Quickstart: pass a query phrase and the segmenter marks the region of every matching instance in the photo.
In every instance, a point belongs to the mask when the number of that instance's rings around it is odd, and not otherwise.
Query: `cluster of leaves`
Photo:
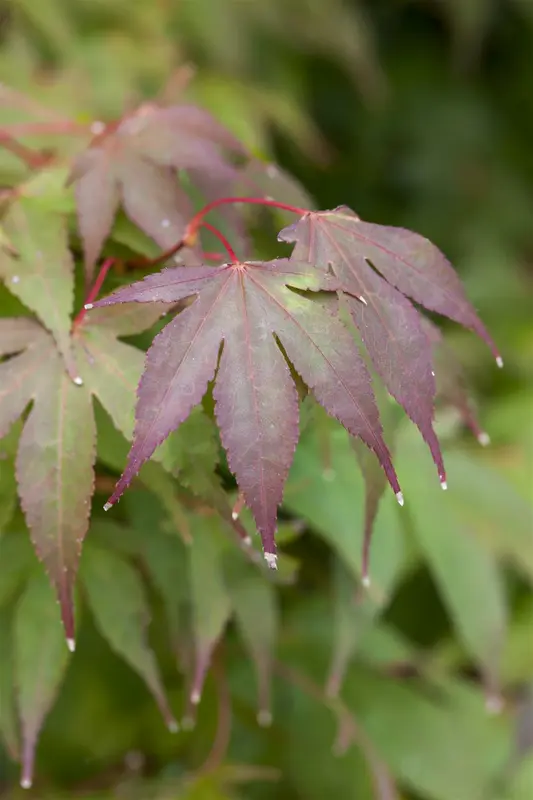
[[[75,579],[94,486],[101,495],[126,459],[123,437],[133,441],[124,472],[111,497],[113,503],[137,473],[151,495],[139,490],[127,494],[119,524],[103,522],[96,511],[81,562],[79,616],[88,608],[104,637],[147,683],[171,731],[178,728],[145,630],[150,611],[144,579],[163,601],[168,639],[187,680],[184,727],[192,725],[208,665],[227,625],[234,619],[257,666],[260,723],[271,721],[271,669],[319,704],[297,702],[286,720],[297,741],[283,766],[305,796],[325,797],[339,763],[330,764],[331,731],[322,709],[328,706],[339,724],[336,750],[343,754],[353,742],[367,764],[362,768],[352,750],[338,774],[339,794],[357,776],[358,787],[370,778],[369,796],[396,797],[395,779],[426,797],[484,797],[505,771],[506,741],[496,727],[487,735],[497,758],[465,763],[479,743],[483,708],[462,683],[445,680],[384,625],[370,626],[404,575],[425,556],[457,628],[460,642],[481,671],[493,705],[499,699],[499,658],[506,626],[506,601],[495,553],[460,528],[440,525],[443,494],[434,490],[424,454],[408,433],[396,446],[398,475],[408,477],[409,518],[400,519],[384,490],[386,474],[398,499],[403,499],[389,452],[400,424],[388,401],[381,405],[385,437],[370,379],[372,369],[422,432],[445,484],[443,459],[433,428],[436,386],[485,444],[456,365],[447,366],[438,331],[411,302],[452,318],[488,338],[447,261],[428,241],[410,232],[363,223],[347,208],[317,213],[295,208],[301,219],[279,236],[295,246],[289,259],[252,261],[242,213],[220,199],[244,190],[285,199],[285,177],[249,158],[244,148],[198,108],[149,106],[99,131],[71,170],[88,284],[104,243],[114,263],[151,248],[116,212],[119,203],[135,226],[186,263],[131,283],[116,271],[107,280],[127,282],[103,302],[94,299],[111,264],[108,258],[82,309],[71,319],[83,293],[70,193],[63,188],[64,168],[50,166],[5,198],[0,269],[8,290],[37,315],[2,318],[2,426],[8,531],[0,541],[2,606],[19,597],[14,614],[4,613],[0,627],[2,651],[14,656],[1,662],[0,729],[12,753],[23,761],[23,785],[30,785],[36,739],[65,674],[68,658],[50,588],[30,555],[10,476],[14,462],[24,516],[36,548],[56,588],[69,643],[73,648]],[[273,659],[280,603],[272,581],[294,581],[295,562],[282,554],[276,578],[264,574],[254,546],[256,526],[272,566],[277,510],[287,480],[284,509],[298,524],[304,520],[327,541],[333,551],[334,643],[329,609],[314,607],[288,620],[277,663]],[[222,213],[218,227],[232,233],[243,254],[218,267],[204,266],[203,212],[194,217],[194,190]],[[491,479],[451,456],[458,520]],[[517,502],[512,536],[502,553],[531,579],[525,509]],[[172,318],[148,350],[144,376],[142,351],[119,338],[146,332],[170,311]],[[361,579],[367,579],[368,539],[375,524],[383,534],[372,552],[371,589],[361,595]],[[391,674],[401,664],[416,665],[417,685],[399,688]],[[281,525],[277,541],[295,541],[300,524]],[[298,769],[310,750],[322,754],[315,769]],[[365,666],[343,679],[356,648]],[[403,741],[406,728],[413,729],[413,708],[421,720],[412,740]],[[352,436],[358,437],[380,458],[382,469]],[[427,699],[427,688],[438,689],[445,705]],[[241,492],[233,514],[232,472]],[[255,517],[237,518],[243,498]],[[330,655],[327,693],[319,688]],[[354,460],[354,448],[367,483],[364,490]],[[366,495],[366,522],[355,519]],[[22,745],[12,699],[15,684]],[[478,604],[468,603],[475,575]],[[324,416],[315,400],[351,434]],[[437,763],[434,755],[444,743],[446,757]],[[360,355],[357,339],[363,342],[370,364]],[[220,669],[221,649],[215,657],[215,679]],[[240,778],[220,775],[220,785]],[[165,793],[165,783],[145,790]],[[139,383],[135,430],[133,407]],[[415,546],[405,531],[416,531]],[[223,720],[224,689],[219,687]],[[274,695],[283,703],[283,686]]]

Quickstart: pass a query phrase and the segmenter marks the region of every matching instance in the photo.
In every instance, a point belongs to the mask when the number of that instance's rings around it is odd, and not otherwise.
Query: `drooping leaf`
[[[437,403],[455,408],[459,414],[462,421],[473,432],[480,444],[485,445],[489,444],[489,435],[481,429],[477,416],[474,402],[469,392],[461,364],[451,349],[446,343],[439,329],[429,319],[423,319],[424,329],[432,345],[436,377],[436,397]]]
[[[15,691],[13,661],[13,626],[12,615],[9,610],[4,609],[0,613],[0,734],[0,738],[4,743],[13,759],[18,758],[19,748],[19,739],[18,722],[15,703]]]
[[[28,537],[25,531],[9,531],[0,537],[0,607],[6,606],[12,602],[15,595],[22,587],[24,581],[35,567],[37,562]]]
[[[191,705],[196,705],[200,702],[203,685],[210,664],[212,653],[222,634],[231,614],[232,608],[230,596],[224,580],[222,555],[225,543],[218,519],[215,515],[205,517],[197,515],[195,519],[192,544],[188,550],[189,560],[189,580],[192,608],[192,627],[195,644],[195,665],[191,683],[190,698]]]
[[[132,668],[142,677],[157,703],[169,730],[177,731],[177,723],[170,709],[153,651],[151,650],[146,637],[146,627],[149,620],[149,608],[142,580],[136,571],[125,559],[114,553],[89,545],[84,551],[80,574],[98,628],[113,650],[127,661]]]
[[[489,345],[498,361],[499,355],[488,333],[467,299],[460,281],[447,259],[435,246],[421,236],[407,230],[366,223],[347,207],[342,206],[332,211],[310,212],[280,233],[279,238],[283,241],[296,243],[292,258],[299,262],[304,261],[326,270],[331,268],[352,296],[345,296],[345,301],[376,369],[388,390],[419,428],[431,451],[442,483],[446,485],[445,471],[438,441],[433,429],[435,385],[431,343],[424,330],[421,317],[408,298],[431,310],[442,314],[477,332]]]
[[[23,428],[16,458],[16,472],[21,502],[36,551],[45,566],[59,597],[66,634],[72,648],[74,644],[74,623],[72,594],[82,542],[88,526],[89,503],[93,488],[92,464],[94,460],[95,434],[90,395],[85,386],[75,385],[66,373],[63,362],[51,337],[37,323],[33,323],[33,334],[27,329],[24,333],[28,346],[22,352],[0,365],[0,433],[6,431],[32,400],[33,405]]]
[[[55,699],[68,663],[68,651],[65,644],[56,602],[51,588],[44,574],[37,574],[30,580],[16,609],[14,623],[14,656],[15,682],[17,689],[17,702],[21,726],[22,750],[22,768],[21,785],[26,788],[32,785],[36,744],[42,725]]]
[[[216,268],[169,268],[136,284],[122,288],[94,305],[104,306],[127,302],[173,302],[197,294],[196,300],[173,319],[155,339],[147,355],[146,370],[139,385],[136,427],[128,464],[108,504],[115,503],[139,469],[169,433],[179,427],[202,398],[218,366],[214,392],[217,419],[230,466],[255,517],[269,564],[275,566],[275,530],[277,510],[298,437],[298,397],[281,345],[294,366],[324,408],[376,452],[396,494],[401,491],[383,437],[368,373],[349,332],[322,302],[303,295],[305,291],[337,290],[339,282],[311,267],[282,259],[271,262],[247,262]]]
[[[396,778],[419,795],[430,800],[470,800],[491,797],[490,787],[502,763],[487,746],[486,739],[480,747],[479,729],[468,723],[472,717],[472,710],[459,701],[447,700],[435,700],[428,696],[427,687],[416,682],[412,686],[354,669],[347,677],[344,688],[344,699],[357,715],[359,722]],[[481,733],[488,734],[499,756],[497,730],[484,727]]]
[[[325,475],[322,465],[321,443],[315,426],[311,426],[303,435],[297,448],[284,499],[284,507],[306,521],[335,550],[358,580],[362,578],[362,557],[364,534],[364,514],[365,490],[361,473],[354,455],[350,436],[339,426],[330,421],[332,430],[330,437],[330,469]],[[406,547],[397,515],[397,505],[385,496],[381,503],[375,525],[375,535],[371,558],[371,569],[372,581],[367,593],[375,608],[387,601],[406,563]]]
[[[507,620],[507,606],[502,575],[494,555],[477,537],[475,531],[465,524],[453,508],[453,492],[446,496],[428,484],[425,454],[410,436],[403,435],[398,450],[398,459],[403,469],[404,480],[414,498],[411,510],[415,533],[460,639],[466,649],[476,661],[484,675],[489,692],[498,693],[501,655],[505,641]]]
[[[258,722],[263,725],[269,725],[271,720],[271,685],[272,663],[275,651],[278,623],[278,613],[277,600],[274,586],[264,576],[243,568],[241,559],[239,559],[240,569],[229,569],[228,574],[228,585],[234,609],[236,622],[244,641],[245,645],[254,661],[256,669],[258,690]]]
[[[341,689],[345,674],[354,651],[359,637],[364,633],[372,619],[374,611],[367,600],[366,593],[362,587],[356,583],[353,574],[339,558],[335,558],[333,562],[333,589],[334,597],[332,622],[334,630],[334,639],[329,674],[327,682],[327,694],[334,697],[338,695]]]
[[[105,240],[109,234],[120,202],[131,220],[165,249],[179,241],[192,214],[192,204],[178,181],[176,170],[195,170],[204,180],[203,190],[209,194],[210,185],[224,179],[230,187],[235,173],[224,157],[224,151],[243,156],[243,146],[205,110],[192,106],[176,106],[164,108],[146,104],[116,124],[109,126],[93,140],[88,150],[77,157],[70,177],[75,183],[79,224],[85,251],[86,273],[90,277]]]
[[[68,246],[67,232],[64,218],[56,212],[48,210],[41,202],[33,198],[21,197],[12,203],[2,221],[3,226],[10,243],[10,249],[0,248],[0,276],[10,291],[39,316],[40,320],[52,334],[63,357],[69,373],[74,380],[79,375],[73,357],[70,340],[71,313],[73,306],[73,262]],[[21,320],[15,323],[20,342],[26,323],[30,326],[30,320]],[[15,326],[11,327],[10,338],[15,335]],[[26,333],[31,336],[29,326]]]

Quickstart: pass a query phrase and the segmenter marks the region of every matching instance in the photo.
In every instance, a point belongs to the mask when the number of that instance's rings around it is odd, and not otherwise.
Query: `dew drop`
[[[96,136],[102,133],[105,129],[105,123],[101,121],[95,121],[91,124],[90,129],[91,133]]]
[[[32,786],[32,782],[31,778],[25,777],[23,777],[20,782],[20,784],[21,788],[26,789],[30,789]]]
[[[487,696],[485,702],[485,707],[488,714],[495,716],[501,714],[504,708],[504,702],[502,697],[497,694],[492,693]]]
[[[18,275],[14,275],[11,279],[11,283],[16,284],[17,284],[20,282],[20,278]]]
[[[484,446],[485,447],[489,445],[490,445],[491,440],[490,439],[489,433],[483,431],[478,434],[477,439],[480,445]]]
[[[362,584],[365,588],[369,588],[371,585],[371,579],[369,575],[365,574],[362,578]]]
[[[441,487],[443,491],[446,491],[448,488],[447,483],[445,480],[441,480]]]
[[[261,709],[257,715],[257,721],[260,727],[269,727],[272,723],[272,713],[267,709]]]
[[[252,544],[252,540],[250,536],[246,536],[242,541],[243,546],[248,547],[250,547]]]
[[[86,310],[90,310],[94,307],[92,303],[88,303],[84,305],[84,309]]]
[[[366,300],[363,296],[359,296],[359,300],[366,306],[368,306],[368,304]]]
[[[404,504],[404,500],[403,493],[400,491],[396,493],[396,498],[400,506],[403,506]]]
[[[200,704],[201,697],[200,692],[196,690],[192,690],[190,697],[190,700],[191,704],[196,705]]]
[[[498,367],[499,368],[503,368],[504,364],[503,360],[501,356],[498,356],[496,359],[496,363]]]
[[[112,509],[112,503],[108,502],[107,501],[103,507],[103,510],[106,511],[108,511],[111,507]]]
[[[435,377],[435,373],[432,369],[431,373],[433,377]]]
[[[80,376],[76,376],[73,380],[74,383],[78,386],[82,386],[83,384],[83,380]]]
[[[66,640],[68,649],[71,653],[75,652],[75,640],[72,638],[68,637]]]
[[[273,553],[268,553],[264,552],[264,558],[267,563],[268,567],[273,570],[277,570],[277,555]]]

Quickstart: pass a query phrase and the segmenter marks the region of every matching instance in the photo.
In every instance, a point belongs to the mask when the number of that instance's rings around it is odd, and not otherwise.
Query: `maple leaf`
[[[280,232],[278,239],[295,244],[291,258],[325,269],[331,269],[345,288],[363,301],[345,293],[345,300],[376,370],[388,390],[418,427],[429,447],[437,467],[442,485],[446,488],[446,477],[439,444],[433,429],[435,386],[431,342],[423,326],[423,318],[408,298],[430,310],[446,316],[477,332],[490,346],[499,364],[501,359],[491,338],[466,297],[460,280],[445,256],[427,239],[408,230],[366,223],[347,207],[341,206],[333,210],[307,213],[297,222]]]
[[[37,554],[44,563],[59,598],[64,626],[70,648],[74,647],[73,589],[83,540],[88,529],[90,504],[94,486],[93,468],[95,457],[96,431],[91,396],[97,397],[124,435],[131,437],[133,426],[133,397],[142,369],[144,354],[136,348],[118,341],[117,337],[139,332],[148,327],[161,315],[162,306],[157,304],[133,315],[131,307],[106,309],[73,329],[71,342],[82,377],[81,384],[75,385],[66,372],[64,364],[53,339],[38,322],[24,317],[0,320],[1,354],[13,356],[0,364],[0,439],[29,404],[34,403],[21,433],[16,461],[17,479],[22,506]]]
[[[106,507],[115,503],[141,467],[162,441],[186,419],[194,406],[200,402],[216,372],[214,392],[217,420],[231,469],[256,520],[267,561],[273,567],[276,562],[274,537],[277,511],[298,438],[298,396],[287,358],[326,410],[376,452],[395,492],[401,500],[400,488],[383,437],[369,375],[351,334],[318,295],[304,295],[305,291],[334,293],[341,287],[338,280],[308,265],[282,259],[269,262],[244,262],[215,267],[169,268],[123,288],[93,305],[102,307],[133,301],[143,303],[159,302],[172,303],[195,295],[194,301],[171,321],[154,340],[146,356],[146,368],[139,385],[134,438],[125,469]]]
[[[230,193],[238,172],[225,158],[226,152],[242,158],[246,155],[245,147],[206,111],[190,104],[163,108],[147,103],[117,123],[106,127],[102,133],[94,138],[88,149],[75,159],[70,179],[75,185],[79,226],[84,246],[86,273],[90,279],[96,261],[109,234],[118,208],[121,203],[128,217],[163,248],[167,249],[179,241],[193,212],[192,203],[178,179],[176,170],[186,170],[191,181],[197,183],[208,201]],[[183,257],[191,258],[190,252]]]
[[[0,249],[0,276],[13,294],[38,315],[48,330],[53,334],[71,377],[75,380],[78,376],[70,343],[70,332],[74,293],[72,277],[73,263],[67,244],[67,228],[64,218],[40,203],[36,198],[21,196],[9,205],[2,221],[5,241]]]
[[[44,562],[60,601],[67,638],[73,641],[74,620],[72,592],[83,538],[88,527],[89,503],[93,488],[93,468],[96,435],[89,392],[85,386],[76,386],[67,374],[52,337],[36,322],[17,318],[3,321],[11,326],[11,340],[3,353],[18,353],[0,365],[0,438],[4,435],[29,404],[34,403],[22,430],[16,461],[16,472],[21,502],[38,556]],[[13,332],[20,333],[19,342]]]

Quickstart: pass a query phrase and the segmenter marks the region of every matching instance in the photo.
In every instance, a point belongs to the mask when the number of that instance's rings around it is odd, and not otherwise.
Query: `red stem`
[[[95,301],[103,284],[109,270],[114,265],[115,259],[113,258],[108,258],[102,265],[97,277],[86,298],[84,305],[73,320],[73,329],[76,329],[82,322],[86,314],[87,310],[86,306],[89,305]]]
[[[257,197],[223,197],[215,200],[204,206],[192,219],[187,228],[187,232],[190,236],[195,233],[202,223],[204,217],[212,210],[222,205],[244,203],[272,207],[293,212],[300,215],[304,215],[309,210],[300,208],[273,200]]]
[[[201,226],[206,229],[210,231],[220,241],[230,258],[232,264],[238,263],[239,259],[226,238],[217,228],[209,223],[202,221]]]
[[[0,145],[23,161],[29,168],[34,169],[42,167],[49,161],[49,157],[22,144],[6,132],[0,130]]]
[[[9,138],[31,136],[80,134],[90,132],[91,123],[80,123],[69,120],[59,120],[54,121],[23,123],[15,123],[4,126],[0,129],[0,138],[8,137]]]

